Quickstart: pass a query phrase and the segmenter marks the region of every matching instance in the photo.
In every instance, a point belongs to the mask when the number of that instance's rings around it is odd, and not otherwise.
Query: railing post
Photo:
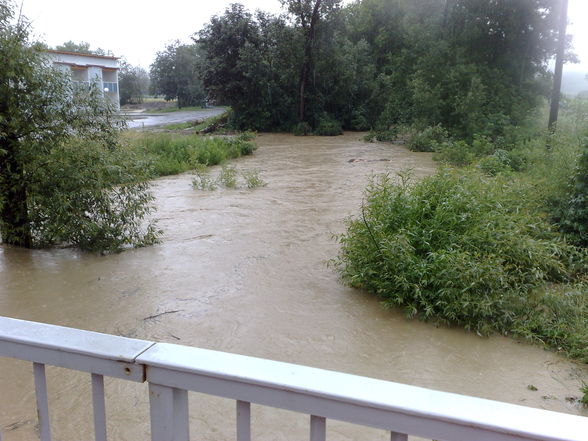
[[[391,432],[391,441],[407,441],[408,439],[408,435],[406,434]]]
[[[326,418],[313,415],[311,415],[310,422],[310,441],[326,441]]]
[[[102,375],[91,373],[92,385],[93,410],[94,418],[95,441],[107,441],[106,418],[105,406],[104,385],[104,380]]]
[[[41,441],[51,441],[51,436],[49,415],[47,387],[45,371],[45,365],[40,363],[33,363],[34,378],[39,428]]]
[[[251,434],[250,411],[250,402],[241,401],[237,400],[236,405],[237,434],[237,441],[251,441]]]
[[[189,441],[188,395],[186,390],[178,389],[170,387],[149,383],[150,416],[151,418],[151,435],[152,441]]]

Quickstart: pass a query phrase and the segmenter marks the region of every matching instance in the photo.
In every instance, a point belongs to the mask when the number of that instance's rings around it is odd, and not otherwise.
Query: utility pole
[[[567,18],[568,0],[561,0],[561,7],[560,14],[558,43],[556,55],[556,61],[554,77],[554,82],[551,100],[550,114],[549,119],[548,128],[551,133],[555,133],[557,123],[561,90],[561,86],[564,60],[565,50],[566,36]]]

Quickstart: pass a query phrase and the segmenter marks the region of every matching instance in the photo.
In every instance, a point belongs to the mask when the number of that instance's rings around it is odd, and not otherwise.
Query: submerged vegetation
[[[240,188],[243,184],[247,189],[252,189],[265,186],[266,184],[260,176],[259,170],[255,169],[243,170],[239,170],[233,166],[226,165],[221,168],[220,172],[216,178],[211,177],[209,170],[205,167],[199,167],[195,172],[195,176],[192,182],[194,189],[209,191],[214,191],[220,186],[231,189],[235,189]]]
[[[244,134],[232,137],[226,136],[205,137],[191,134],[160,132],[128,132],[123,135],[130,148],[145,159],[152,177],[176,174],[196,169],[200,166],[210,166],[219,164],[227,160],[250,154],[257,148],[250,140],[250,134]]]
[[[452,325],[458,325],[482,334],[497,332],[539,342],[588,364],[588,250],[584,248],[587,198],[585,153],[588,149],[588,138],[580,146],[576,136],[558,136],[550,139],[550,149],[545,148],[545,138],[537,137],[509,151],[486,147],[489,141],[479,140],[473,158],[483,156],[464,168],[443,168],[435,175],[413,184],[404,174],[398,181],[389,176],[374,177],[366,192],[364,208],[356,218],[349,220],[347,232],[339,237],[342,247],[337,263],[345,282],[376,294],[386,306],[401,307],[408,315]]]

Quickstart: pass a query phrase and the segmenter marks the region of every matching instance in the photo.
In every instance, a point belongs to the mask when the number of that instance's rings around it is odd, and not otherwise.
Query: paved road
[[[152,127],[162,125],[186,122],[189,121],[200,120],[223,113],[226,110],[222,108],[210,108],[196,111],[181,111],[157,114],[139,114],[129,116],[132,118],[127,121],[128,128],[133,129],[139,129],[147,127]]]

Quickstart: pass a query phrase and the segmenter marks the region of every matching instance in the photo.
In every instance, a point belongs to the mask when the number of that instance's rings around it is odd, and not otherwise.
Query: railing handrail
[[[588,441],[588,418],[428,389],[321,369],[240,355],[166,343],[158,343],[9,318],[0,317],[0,355],[138,381],[184,390],[196,391],[218,396],[306,413],[312,415],[436,439],[469,440],[517,440]]]

